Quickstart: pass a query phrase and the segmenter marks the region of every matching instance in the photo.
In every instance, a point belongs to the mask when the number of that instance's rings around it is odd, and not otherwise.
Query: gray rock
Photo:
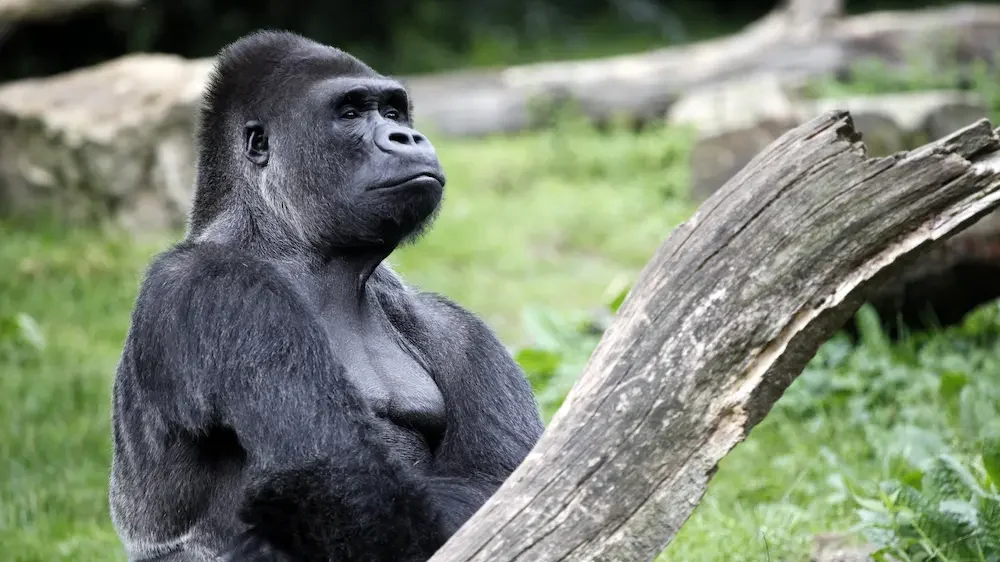
[[[181,225],[188,210],[194,174],[193,116],[213,61],[207,60],[190,61],[169,55],[132,55],[93,67],[42,79],[24,80],[0,86],[0,213],[40,212],[73,221],[110,218],[132,229],[154,229]]]

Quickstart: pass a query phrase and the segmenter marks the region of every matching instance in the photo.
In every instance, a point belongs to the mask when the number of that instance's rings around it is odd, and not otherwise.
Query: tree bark
[[[846,71],[852,62],[870,56],[891,64],[905,61],[915,49],[929,50],[938,56],[951,51],[961,61],[979,58],[992,61],[1000,48],[1000,7],[986,4],[966,4],[909,11],[881,12],[838,18],[839,0],[794,0],[739,32],[726,37],[640,53],[581,61],[540,63],[495,70],[462,71],[400,78],[407,84],[415,103],[418,126],[438,135],[459,137],[518,132],[543,123],[533,106],[546,98],[574,101],[584,114],[597,122],[624,115],[644,122],[663,117],[680,93],[689,89],[751,75],[772,74],[794,81]]]
[[[901,264],[1000,205],[1000,138],[985,119],[921,149],[884,158],[868,158],[847,112],[833,110],[790,131],[770,145],[669,236],[646,267],[565,402],[530,455],[486,505],[432,558],[432,562],[595,561],[650,560],[663,550],[699,502],[719,462],[761,420],[822,344],[858,307],[872,287]]]

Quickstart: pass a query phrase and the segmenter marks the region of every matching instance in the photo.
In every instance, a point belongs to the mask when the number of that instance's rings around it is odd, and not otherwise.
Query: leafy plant
[[[604,332],[607,323],[616,313],[631,288],[620,279],[608,286],[604,305],[592,314],[569,314],[535,308],[526,309],[522,315],[524,328],[532,343],[515,351],[515,358],[525,371],[531,382],[544,417],[548,421],[561,405],[565,397],[575,383]]]
[[[998,491],[998,475],[991,463],[1000,453],[1000,443],[993,441],[985,444],[981,454],[972,458],[948,453],[937,455],[921,469],[912,469],[907,480],[894,479],[882,482],[875,497],[857,499],[864,534],[878,549],[874,556],[878,561],[895,559],[908,562],[953,561],[971,561],[994,562],[1000,560],[1000,495]]]

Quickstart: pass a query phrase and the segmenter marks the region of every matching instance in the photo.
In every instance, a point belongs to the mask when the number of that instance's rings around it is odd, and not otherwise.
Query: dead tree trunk
[[[833,331],[855,310],[880,276],[1000,205],[1000,138],[985,119],[919,150],[883,158],[868,158],[847,112],[829,112],[783,135],[711,197],[689,221],[673,232],[648,264],[564,404],[529,457],[487,504],[433,557],[432,562],[597,561],[650,560],[662,551],[698,504],[720,460],[759,422]]]

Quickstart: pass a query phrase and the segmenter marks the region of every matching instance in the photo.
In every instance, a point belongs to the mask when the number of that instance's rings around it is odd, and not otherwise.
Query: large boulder
[[[0,86],[0,211],[7,213],[40,212],[68,220],[112,219],[131,229],[152,229],[181,226],[187,214],[194,177],[193,116],[213,61],[209,60],[190,61],[176,56],[143,54],[124,57],[93,67],[42,79],[31,79]]]

